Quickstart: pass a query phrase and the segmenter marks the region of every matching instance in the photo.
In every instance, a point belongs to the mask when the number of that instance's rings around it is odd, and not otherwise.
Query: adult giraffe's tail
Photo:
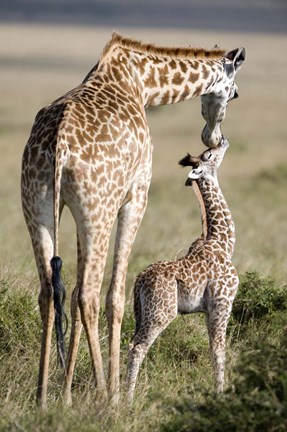
[[[63,321],[66,321],[66,328],[68,322],[67,317],[64,311],[64,304],[66,295],[64,285],[61,278],[62,261],[58,254],[58,236],[60,212],[60,197],[63,162],[63,151],[62,147],[61,136],[58,136],[58,138],[55,150],[54,169],[54,255],[50,262],[52,271],[52,277],[53,295],[55,314],[55,326],[57,345],[58,360],[63,369],[65,366],[65,356],[66,358],[65,339],[64,337],[66,332],[63,327]]]
[[[52,275],[52,283],[54,295],[55,321],[55,326],[57,345],[57,350],[59,362],[61,367],[65,368],[65,358],[66,354],[65,345],[65,339],[64,341],[65,332],[63,329],[63,318],[67,320],[64,310],[65,296],[65,289],[60,275],[62,266],[62,262],[61,257],[55,256],[51,259]]]

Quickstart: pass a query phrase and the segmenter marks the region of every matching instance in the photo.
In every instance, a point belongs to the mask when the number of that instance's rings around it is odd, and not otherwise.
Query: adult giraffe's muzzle
[[[207,123],[202,131],[201,136],[202,141],[207,147],[211,148],[215,148],[220,142],[223,136],[221,131],[220,124],[221,123],[217,123],[213,129],[211,129],[209,127]]]

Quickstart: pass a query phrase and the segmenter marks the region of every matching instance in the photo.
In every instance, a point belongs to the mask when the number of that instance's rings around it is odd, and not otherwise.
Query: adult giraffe
[[[106,301],[106,311],[109,329],[109,376],[108,387],[110,396],[118,394],[119,386],[120,335],[125,299],[125,282],[129,255],[146,207],[151,174],[152,156],[152,146],[144,108],[151,106],[175,103],[197,96],[201,96],[202,112],[206,125],[202,133],[202,141],[209,147],[217,146],[221,138],[220,124],[224,117],[228,101],[237,96],[237,87],[234,82],[235,74],[246,57],[244,48],[227,51],[218,49],[208,50],[193,48],[162,48],[125,38],[115,33],[105,48],[97,64],[80,85],[41,110],[36,116],[29,139],[24,150],[22,165],[22,207],[31,238],[41,284],[39,303],[43,327],[37,399],[42,408],[46,406],[47,383],[52,330],[55,321],[60,359],[64,366],[61,296],[62,286],[60,278],[61,261],[58,256],[58,223],[64,205],[68,206],[76,223],[78,252],[77,283],[72,295],[72,327],[66,369],[66,401],[71,403],[71,384],[82,325],[86,331],[98,392],[107,393],[99,341],[98,326],[101,287],[112,226],[118,216],[112,278]]]

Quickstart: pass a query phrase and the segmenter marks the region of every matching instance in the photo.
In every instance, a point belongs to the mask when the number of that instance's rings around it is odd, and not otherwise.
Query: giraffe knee
[[[46,323],[49,327],[54,322],[53,289],[52,285],[48,280],[46,284],[41,286],[41,289],[38,298],[38,302],[41,318],[43,323]]]
[[[134,344],[136,343],[131,342],[129,345],[129,361],[130,363],[135,361],[136,359],[139,360],[140,360],[144,352],[143,347],[140,343]]]
[[[51,302],[53,301],[53,289],[52,285],[50,281],[46,281],[46,283],[42,285],[38,296],[38,302],[40,309],[40,310],[45,307]]]
[[[82,316],[87,317],[93,318],[98,316],[100,305],[99,298],[98,300],[97,296],[82,288],[79,289],[77,300]]]
[[[121,325],[123,318],[124,312],[124,308],[121,308],[117,307],[110,310],[106,310],[106,316],[108,321],[110,325]]]
[[[107,319],[110,324],[116,323],[119,324],[122,322],[124,311],[124,302],[125,300],[123,296],[111,294],[108,294],[106,300],[106,315]]]

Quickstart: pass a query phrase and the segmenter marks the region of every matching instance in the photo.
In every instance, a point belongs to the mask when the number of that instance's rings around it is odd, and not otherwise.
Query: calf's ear
[[[180,165],[184,167],[187,166],[194,166],[197,161],[198,163],[197,158],[195,158],[188,153],[187,154],[187,155],[178,162],[179,164]]]

